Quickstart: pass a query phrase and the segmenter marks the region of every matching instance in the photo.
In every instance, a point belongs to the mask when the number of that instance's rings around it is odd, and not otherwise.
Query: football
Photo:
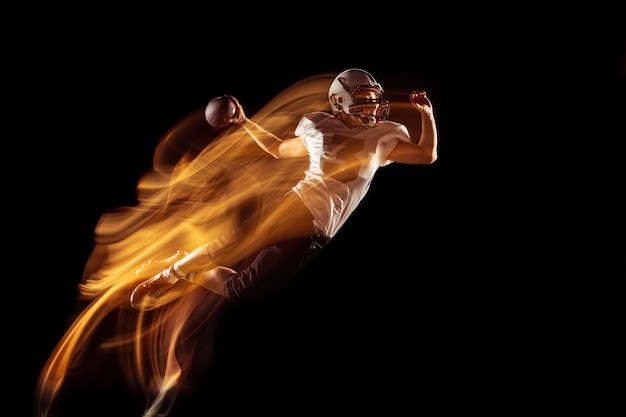
[[[231,124],[225,120],[234,117],[236,110],[236,106],[234,101],[228,96],[224,95],[216,97],[209,101],[205,109],[205,119],[210,125],[216,128],[223,128]]]

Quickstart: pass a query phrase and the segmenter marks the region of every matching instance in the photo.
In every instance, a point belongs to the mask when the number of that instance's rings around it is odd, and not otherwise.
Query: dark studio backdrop
[[[219,335],[215,370],[192,397],[172,411],[171,416],[225,415],[228,410],[296,415],[308,412],[379,410],[383,415],[398,415],[402,409],[482,410],[501,407],[522,409],[549,395],[543,386],[558,377],[549,370],[538,377],[536,361],[552,357],[550,331],[536,316],[547,309],[545,296],[535,292],[535,279],[524,280],[526,266],[502,247],[524,226],[511,221],[511,189],[522,180],[508,177],[507,162],[492,156],[507,154],[511,148],[493,140],[508,134],[511,140],[521,140],[519,110],[527,108],[518,98],[533,85],[538,65],[552,77],[559,69],[544,65],[550,54],[533,49],[504,31],[506,24],[496,25],[505,42],[478,30],[451,37],[438,25],[425,27],[399,9],[383,13],[373,25],[329,26],[306,32],[298,25],[266,25],[234,20],[231,28],[208,15],[206,29],[197,21],[172,25],[165,17],[137,25],[139,14],[127,18],[114,14],[98,23],[87,20],[42,36],[32,50],[37,70],[19,104],[26,115],[18,145],[24,181],[15,194],[25,198],[19,247],[33,257],[21,265],[37,272],[26,290],[33,315],[14,323],[20,359],[24,345],[32,347],[27,357],[19,361],[20,405],[28,416],[36,378],[64,331],[75,304],[78,282],[93,245],[93,229],[104,211],[134,203],[137,180],[151,165],[155,144],[172,125],[219,94],[234,94],[251,114],[290,85],[312,75],[358,67],[368,70],[388,89],[426,89],[435,108],[440,134],[440,160],[430,167],[389,166],[378,173],[370,193],[330,246],[285,288],[267,299],[240,308],[228,316]],[[139,416],[143,407],[124,390],[111,387],[98,392],[87,392],[76,399],[75,415]],[[420,224],[412,219],[416,213],[429,221]]]

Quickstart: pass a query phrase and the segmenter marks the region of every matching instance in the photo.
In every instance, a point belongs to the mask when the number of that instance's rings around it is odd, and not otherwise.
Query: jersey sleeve
[[[377,155],[379,159],[380,166],[384,166],[389,165],[392,161],[388,159],[388,155],[395,147],[398,142],[402,142],[411,143],[411,139],[407,128],[402,124],[390,121],[386,121],[384,122],[379,122],[379,127],[384,127],[386,131],[381,137],[377,144]]]
[[[334,116],[327,113],[321,112],[310,112],[312,113],[307,113],[302,116],[295,130],[295,134],[298,136],[305,136],[313,134],[319,129],[319,125],[330,119],[334,119]]]

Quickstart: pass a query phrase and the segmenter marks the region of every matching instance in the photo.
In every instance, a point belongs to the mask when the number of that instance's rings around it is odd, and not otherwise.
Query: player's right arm
[[[232,97],[235,102],[237,109],[234,116],[229,122],[238,124],[244,128],[248,133],[263,150],[277,159],[299,157],[309,155],[303,141],[299,136],[283,139],[264,129],[263,127],[252,121],[247,117],[241,105],[236,98]]]
[[[298,157],[305,156],[308,154],[301,137],[294,137],[285,139],[281,139],[272,133],[264,129],[264,128],[248,119],[239,125],[241,125],[257,143],[262,149],[277,159]]]

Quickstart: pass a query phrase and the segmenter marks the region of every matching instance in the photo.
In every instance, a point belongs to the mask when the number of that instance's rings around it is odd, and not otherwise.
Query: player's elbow
[[[423,149],[422,147],[422,152],[420,152],[415,163],[425,165],[429,165],[434,163],[438,158],[438,154],[436,149],[435,148],[431,149]]]
[[[279,147],[277,144],[273,144],[264,148],[265,151],[271,156],[275,159],[279,159],[283,158],[281,151]]]

